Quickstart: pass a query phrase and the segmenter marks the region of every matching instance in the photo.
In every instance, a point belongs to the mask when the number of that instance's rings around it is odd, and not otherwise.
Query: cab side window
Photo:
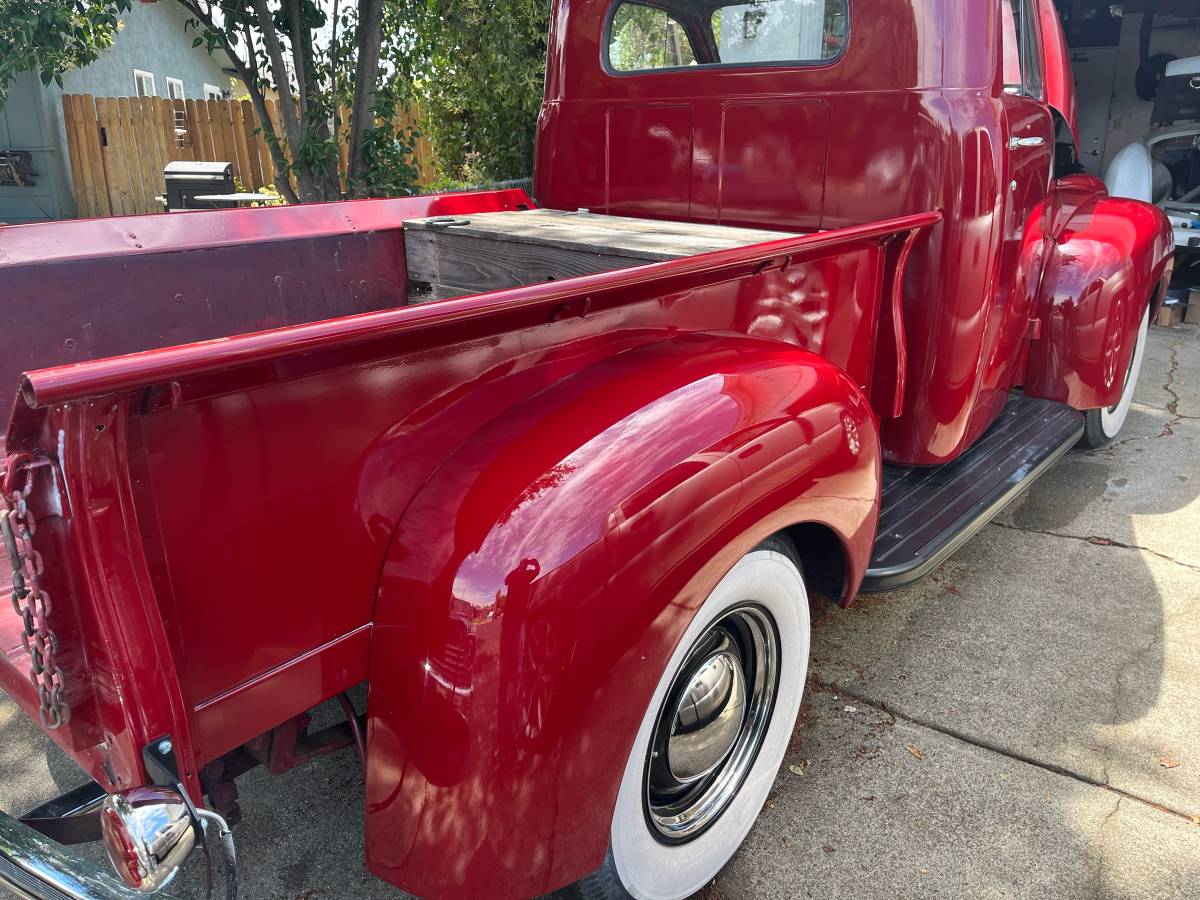
[[[690,66],[696,64],[696,55],[690,39],[682,25],[663,9],[635,3],[623,3],[616,11],[610,26],[609,49],[610,64],[617,71],[630,72]]]
[[[1043,81],[1041,67],[1040,40],[1037,15],[1031,0],[1000,0],[1002,17],[1002,52],[1005,92],[1043,100]]]

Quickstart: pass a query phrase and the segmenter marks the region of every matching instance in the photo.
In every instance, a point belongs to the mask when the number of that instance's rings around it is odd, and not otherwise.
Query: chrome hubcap
[[[732,748],[743,722],[745,707],[745,678],[734,650],[722,649],[712,654],[701,663],[681,697],[675,712],[670,735],[667,742],[667,769],[680,784],[690,783],[711,773],[724,759]],[[725,644],[731,640],[725,635]]]
[[[771,717],[777,684],[780,645],[774,623],[765,609],[750,605],[733,609],[712,625],[689,651],[666,696],[653,733],[645,779],[645,805],[648,822],[659,839],[673,844],[693,839],[715,822],[732,801],[754,762]]]

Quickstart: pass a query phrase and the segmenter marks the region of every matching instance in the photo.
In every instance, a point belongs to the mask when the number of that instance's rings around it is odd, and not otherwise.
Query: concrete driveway
[[[863,598],[847,612],[826,607],[817,613],[810,683],[796,736],[766,808],[743,849],[704,894],[704,898],[875,897],[1200,897],[1200,433],[1200,329],[1152,329],[1137,399],[1121,440],[1103,451],[1072,453],[928,580],[900,593]],[[244,898],[355,898],[400,896],[367,874],[362,865],[360,772],[352,754],[343,752],[277,779],[253,772],[240,783],[246,813],[237,833]],[[5,701],[0,704],[0,807],[18,813],[80,781],[79,772]],[[203,898],[203,865],[193,864],[176,893]]]

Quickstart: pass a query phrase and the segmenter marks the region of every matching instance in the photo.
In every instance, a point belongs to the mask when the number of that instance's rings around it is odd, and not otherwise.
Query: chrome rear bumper
[[[0,886],[15,896],[40,900],[129,900],[146,896],[126,888],[117,878],[11,817],[0,811]]]

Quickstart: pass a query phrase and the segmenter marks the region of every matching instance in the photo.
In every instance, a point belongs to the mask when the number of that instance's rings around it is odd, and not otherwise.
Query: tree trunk
[[[304,133],[301,129],[280,42],[273,21],[267,0],[251,0],[258,19],[258,25],[272,70],[279,97],[279,104],[289,145],[295,165],[297,193],[302,201],[314,201],[324,199],[316,185],[309,169],[298,158],[303,142]],[[297,73],[298,79],[302,73]]]
[[[303,21],[300,0],[289,0],[288,7],[292,25],[290,38],[299,93],[301,124],[317,145],[337,145],[331,141],[328,111],[323,101],[315,60],[316,54],[312,39],[312,33]],[[336,200],[341,198],[341,188],[337,170],[336,148],[333,154],[309,163],[315,189],[323,200]]]
[[[217,28],[210,14],[192,0],[178,0],[179,4],[199,21],[211,32],[219,36],[222,46],[249,92],[270,151],[275,172],[275,188],[290,203],[299,202],[299,198],[290,181],[287,162],[278,146],[278,137],[268,114],[264,97],[259,86],[259,74],[253,53],[249,26],[243,22],[249,61],[244,63],[229,42],[223,31]]]
[[[365,174],[366,166],[363,150],[365,130],[373,126],[374,87],[378,73],[382,30],[383,0],[359,0],[357,47],[358,53],[352,110],[348,174],[348,186],[351,193],[355,193]]]

